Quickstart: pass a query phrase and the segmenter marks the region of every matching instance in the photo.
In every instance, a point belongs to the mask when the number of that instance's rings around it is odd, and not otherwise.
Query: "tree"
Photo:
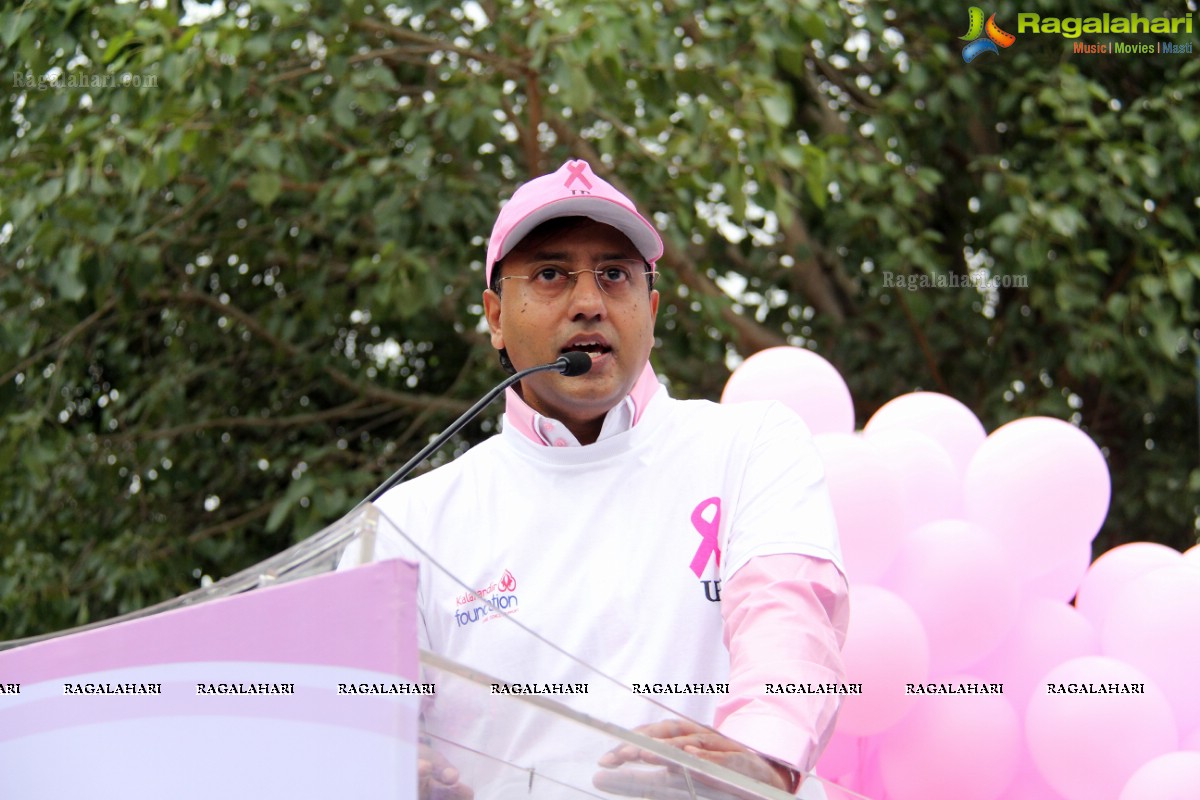
[[[826,2],[497,3],[237,2],[211,10],[36,0],[0,13],[0,68],[12,81],[0,119],[0,449],[9,468],[0,479],[0,637],[51,630],[139,607],[253,563],[335,519],[502,374],[480,329],[483,252],[497,204],[524,178],[580,156],[656,214],[667,242],[656,366],[678,396],[717,397],[732,364],[760,348],[785,342],[815,348],[841,368],[855,394],[859,425],[885,400],[916,387],[945,391],[972,406],[988,427],[1035,412],[1076,420],[1106,448],[1115,480],[1114,506],[1099,546],[1140,538],[1190,546],[1200,510],[1194,378],[1198,353],[1196,212],[1200,170],[1188,147],[1200,130],[1196,59],[1101,59],[1067,55],[1065,40],[1028,36],[1002,54],[963,65],[958,38],[967,22],[926,1],[900,9]],[[1027,288],[907,291],[894,288],[898,277],[969,274],[1024,277]],[[494,429],[495,416],[465,430],[442,462]]]

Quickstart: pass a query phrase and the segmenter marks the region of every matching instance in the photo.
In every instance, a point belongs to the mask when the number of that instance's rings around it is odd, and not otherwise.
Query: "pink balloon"
[[[915,611],[901,598],[892,592],[875,586],[854,584],[850,591],[851,617],[843,654],[847,682],[862,684],[862,694],[844,696],[837,723],[837,732],[858,736],[876,734],[894,725],[911,708],[918,696],[905,694],[905,683],[923,682],[928,678],[930,663],[929,645],[922,624]]]
[[[1066,602],[1070,602],[1076,595],[1081,582],[1091,563],[1092,546],[1090,542],[1079,546],[1078,551],[1072,554],[1062,562],[1043,575],[1026,579],[1022,584],[1023,591],[1030,595]]]
[[[887,794],[879,762],[877,736],[867,740],[873,744],[873,748],[869,751],[872,757],[864,763],[860,776],[860,787],[858,791],[866,798],[885,798]]]
[[[820,778],[825,800],[868,800],[864,796],[848,788]],[[805,780],[812,780],[811,777]],[[821,796],[819,795],[810,795],[813,796]]]
[[[905,533],[929,522],[963,516],[963,489],[961,473],[945,449],[937,442],[923,433],[899,428],[864,432],[864,438],[879,450],[885,460],[895,468],[901,484],[901,505],[904,520],[899,530]]]
[[[1119,800],[1196,800],[1200,795],[1200,753],[1180,751],[1161,755],[1141,766],[1125,785],[1119,796]]]
[[[1188,549],[1182,554],[1185,563],[1195,567],[1200,568],[1200,543]]]
[[[1014,623],[1019,603],[1019,589],[1006,553],[992,534],[973,524],[959,519],[927,524],[906,536],[894,565],[882,582],[911,604],[923,623],[929,640],[932,674],[936,675],[963,668],[978,660],[999,644]]]
[[[1046,674],[1028,704],[1025,723],[1028,746],[1040,774],[1068,800],[1115,800],[1124,785],[1142,763],[1177,748],[1176,724],[1167,701],[1161,690],[1143,672],[1119,660],[1103,656],[1088,656],[1064,662]],[[1145,693],[1069,693],[1070,687],[1111,685],[1142,685]],[[1050,694],[1047,685],[1069,691]]]
[[[1037,688],[1044,690],[1042,679],[1046,673],[1063,662],[1079,657],[1100,654],[1099,636],[1090,623],[1073,607],[1062,602],[1028,596],[1022,603],[1014,625],[1005,639],[982,661],[971,669],[989,682],[1003,682],[1006,695],[1017,709],[1023,711]]]
[[[1015,778],[1004,793],[996,800],[1061,800],[1062,796],[1049,785],[1037,770],[1032,758],[1023,742],[1015,774]]]
[[[766,349],[753,354],[734,370],[726,384],[721,399],[722,404],[761,400],[777,400],[788,406],[802,418],[813,433],[852,433],[854,429],[854,412],[852,398],[845,381],[832,364],[812,351],[799,347],[781,346]]]
[[[973,455],[986,439],[986,431],[974,413],[966,406],[954,398],[934,392],[913,392],[893,399],[877,410],[864,427],[864,433],[872,434],[888,430],[909,430],[924,434],[935,440],[950,456],[960,475],[964,473]]]
[[[865,800],[884,797],[884,791],[878,768],[877,737],[855,737],[835,732],[815,769],[822,777],[828,799],[851,797],[855,800]],[[835,784],[840,794],[835,795],[828,790]],[[806,792],[801,792],[801,796],[807,797]]]
[[[816,771],[824,778],[852,789],[856,788],[854,778],[860,767],[862,758],[862,751],[865,746],[864,741],[858,737],[835,731],[824,749],[816,766]]]
[[[827,433],[815,436],[814,442],[822,458],[826,473],[826,480],[834,508],[847,575],[853,583],[875,583],[891,563],[900,547],[901,537],[899,514],[901,503],[901,486],[895,470],[874,446],[856,435]]]
[[[1153,570],[1129,583],[1116,598],[1101,630],[1102,653],[1119,658],[1146,673],[1168,698],[1182,733],[1200,726],[1200,690],[1197,686],[1197,677],[1200,673],[1200,571],[1181,564]]]
[[[1180,749],[1200,752],[1200,728],[1197,728],[1187,735],[1181,738]]]
[[[973,456],[964,478],[966,517],[996,533],[1010,554],[1024,579],[1045,575],[1094,539],[1107,513],[1111,488],[1106,462],[1094,442],[1079,429],[1061,420],[1044,417],[1031,417],[1010,422],[993,432]]]
[[[1020,752],[1020,727],[1017,715],[1006,697],[998,694],[922,695],[909,714],[893,729],[882,735],[879,747],[879,765],[889,800],[996,800],[1013,780]],[[950,682],[979,683],[979,679],[968,676],[955,676]]]
[[[1081,581],[1076,599],[1076,606],[1092,623],[1097,630],[1101,629],[1117,596],[1131,582],[1145,574],[1161,567],[1172,566],[1180,563],[1180,554],[1172,548],[1157,543],[1145,542],[1134,542],[1118,546],[1102,554],[1090,567]]]

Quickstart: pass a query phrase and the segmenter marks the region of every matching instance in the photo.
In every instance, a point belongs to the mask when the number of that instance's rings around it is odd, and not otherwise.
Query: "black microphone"
[[[578,351],[568,351],[553,363],[560,368],[561,374],[568,377],[578,376],[587,373],[592,365],[592,359],[586,352]],[[543,369],[538,367],[533,370]]]
[[[556,361],[522,370],[508,377],[484,396],[366,497],[363,502],[373,502],[401,481],[487,406],[506,389],[529,375],[541,372],[555,370],[568,377],[581,375],[589,371],[592,365],[591,357],[587,353],[580,351],[570,351],[563,354]]]

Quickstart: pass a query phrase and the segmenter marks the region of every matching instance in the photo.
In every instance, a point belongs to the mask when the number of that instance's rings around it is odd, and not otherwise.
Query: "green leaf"
[[[564,77],[564,84],[561,88],[564,104],[573,109],[583,111],[592,105],[595,93],[585,71],[581,68],[569,66],[564,70],[560,71],[559,75]]]
[[[474,122],[473,117],[465,113],[460,113],[452,118],[448,126],[448,130],[452,138],[457,141],[465,141],[468,137],[472,130]]]
[[[102,59],[103,63],[108,64],[112,64],[116,55],[121,52],[126,45],[134,39],[135,35],[134,31],[130,30],[126,30],[115,37],[110,41],[103,54]]]
[[[41,185],[37,194],[37,200],[40,206],[44,207],[49,206],[55,202],[61,194],[63,187],[63,182],[62,178],[51,178]]]
[[[65,190],[66,196],[72,196],[85,184],[87,172],[87,159],[85,154],[77,152],[74,156],[71,167],[68,171]]]
[[[282,164],[282,148],[280,142],[273,140],[268,140],[263,142],[257,147],[252,150],[254,160],[262,167],[269,171],[278,171]]]
[[[1108,298],[1106,305],[1109,315],[1118,323],[1122,322],[1126,319],[1129,309],[1130,304],[1128,296],[1123,294],[1114,294]]]
[[[52,269],[52,281],[59,295],[71,302],[77,302],[85,296],[87,288],[80,275],[80,265],[82,250],[82,245],[75,244],[66,248],[61,252],[59,261]]]
[[[6,48],[10,48],[25,33],[36,17],[32,10],[21,9],[16,11],[7,11],[0,15],[0,25],[3,31],[3,42]]]
[[[358,122],[353,110],[354,91],[347,86],[341,86],[334,96],[331,109],[334,120],[343,128],[353,128]]]
[[[1200,118],[1193,116],[1183,116],[1179,122],[1179,134],[1182,139],[1186,141],[1194,141],[1200,137]]]
[[[1086,225],[1086,221],[1083,217],[1075,208],[1067,206],[1059,206],[1051,209],[1048,214],[1048,220],[1052,228],[1059,234],[1065,237],[1073,237],[1080,229]]]
[[[336,207],[343,208],[348,206],[354,199],[356,195],[356,188],[354,182],[350,180],[342,180],[337,183],[337,187],[332,198],[332,204]]]
[[[174,43],[174,49],[178,52],[182,53],[190,46],[192,42],[200,32],[199,26],[193,26],[186,28]]]
[[[272,46],[272,42],[271,37],[264,35],[252,36],[246,43],[244,50],[248,57],[256,59],[261,58],[269,52]]]
[[[1184,257],[1183,261],[1187,266],[1193,276],[1200,280],[1200,255],[1189,255]]]
[[[782,162],[789,168],[799,170],[804,166],[804,152],[802,148],[794,145],[784,145],[779,152],[779,156]]]
[[[792,118],[792,105],[789,97],[781,94],[769,94],[760,99],[765,113],[768,119],[772,124],[783,127],[789,124]]]
[[[274,532],[280,528],[286,518],[299,503],[302,497],[311,495],[316,488],[316,480],[312,477],[306,475],[291,483],[283,495],[275,504],[267,520],[265,528],[268,533]]]
[[[1061,310],[1069,312],[1090,307],[1095,303],[1093,294],[1070,282],[1061,282],[1055,288],[1055,296],[1058,306]]]
[[[250,196],[255,202],[265,207],[270,206],[282,192],[282,180],[279,174],[274,172],[256,172],[247,182],[247,189]]]
[[[1198,280],[1180,265],[1170,267],[1167,272],[1167,279],[1172,295],[1186,307],[1191,305],[1194,287]]]
[[[1153,328],[1153,340],[1159,353],[1167,359],[1177,359],[1179,355],[1178,342],[1187,340],[1184,329],[1157,321]]]

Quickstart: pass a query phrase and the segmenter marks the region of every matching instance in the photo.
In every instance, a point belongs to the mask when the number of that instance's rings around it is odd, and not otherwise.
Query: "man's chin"
[[[559,379],[565,382],[556,387],[559,391],[547,394],[542,397],[543,404],[546,408],[545,415],[566,422],[576,421],[585,422],[601,418],[622,401],[629,391],[601,376],[586,375]]]

